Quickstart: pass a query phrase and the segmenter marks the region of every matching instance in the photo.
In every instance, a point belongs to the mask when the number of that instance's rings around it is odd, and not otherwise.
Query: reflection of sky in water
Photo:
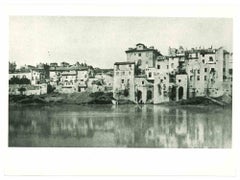
[[[115,107],[110,105],[74,106],[68,106],[11,106],[9,116],[9,145],[13,146],[95,146],[100,147],[104,146],[113,147],[145,147],[182,148],[231,148],[231,108],[224,109],[219,107],[173,107],[146,105],[141,108],[133,105],[121,106]]]

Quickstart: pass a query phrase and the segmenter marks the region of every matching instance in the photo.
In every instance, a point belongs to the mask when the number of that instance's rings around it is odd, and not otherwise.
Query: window
[[[131,64],[129,64],[130,69],[131,68]]]
[[[164,80],[166,80],[166,77],[164,75]]]
[[[207,68],[204,68],[204,71],[207,72]]]
[[[116,69],[119,70],[119,65],[118,66],[117,64]]]
[[[157,65],[157,69],[160,69],[160,65]]]
[[[205,57],[205,54],[202,54],[202,57]]]
[[[194,80],[193,79],[193,76],[190,76],[190,81]]]
[[[207,76],[205,74],[204,79],[204,81],[207,81]]]
[[[225,73],[225,68],[223,68],[223,72]]]
[[[197,72],[198,72],[199,75],[200,73],[200,69],[199,68]]]
[[[213,68],[211,68],[210,72],[215,72],[215,69]]]
[[[169,65],[167,65],[167,69],[169,69]]]
[[[150,78],[152,77],[152,73],[150,71],[148,75],[149,75],[149,79]]]
[[[171,63],[171,68],[174,68],[174,63]]]
[[[205,63],[205,60],[203,58],[202,63]]]
[[[142,81],[142,85],[144,85],[144,81]]]
[[[197,76],[197,80],[199,81],[200,80],[200,76]]]
[[[139,58],[141,55],[141,53],[138,53]]]
[[[229,69],[229,74],[232,75],[232,69]]]
[[[213,57],[210,56],[209,58],[209,62],[213,62]]]
[[[122,79],[122,83],[124,83],[124,79]]]
[[[178,81],[180,84],[181,80],[181,79],[179,79]]]

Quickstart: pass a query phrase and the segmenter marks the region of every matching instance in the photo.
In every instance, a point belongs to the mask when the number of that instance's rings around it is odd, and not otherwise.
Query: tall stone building
[[[130,62],[134,62],[139,65],[139,68],[143,70],[150,67],[155,67],[155,63],[158,56],[161,56],[161,54],[156,48],[155,50],[153,46],[148,47],[141,43],[137,43],[135,48],[129,48],[129,49],[125,51],[127,55],[127,61]]]
[[[133,62],[115,62],[114,67],[114,72],[113,91],[113,95],[115,99],[128,99],[132,101],[135,101],[135,87],[134,89],[135,83],[134,77],[135,71],[135,63]]]

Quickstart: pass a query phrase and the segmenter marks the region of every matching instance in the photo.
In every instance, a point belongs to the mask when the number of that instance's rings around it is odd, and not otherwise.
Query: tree
[[[31,81],[27,78],[24,77],[20,79],[20,78],[13,76],[15,77],[13,77],[9,80],[9,84],[31,84]]]
[[[26,88],[25,87],[21,87],[17,90],[19,91],[22,96],[24,94],[22,93],[26,91]]]
[[[15,62],[11,63],[10,61],[9,63],[9,73],[11,73],[15,72],[17,66]]]

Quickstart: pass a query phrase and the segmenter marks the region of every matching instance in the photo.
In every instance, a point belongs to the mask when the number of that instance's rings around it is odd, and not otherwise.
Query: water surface
[[[117,106],[107,105],[59,105],[55,106],[31,105],[15,106],[10,105],[9,110],[9,146],[12,147],[149,147],[172,148],[231,148],[232,125],[231,114],[231,108],[224,108],[213,106],[198,106],[172,107],[156,105],[145,105],[141,107],[133,105],[121,105]]]

